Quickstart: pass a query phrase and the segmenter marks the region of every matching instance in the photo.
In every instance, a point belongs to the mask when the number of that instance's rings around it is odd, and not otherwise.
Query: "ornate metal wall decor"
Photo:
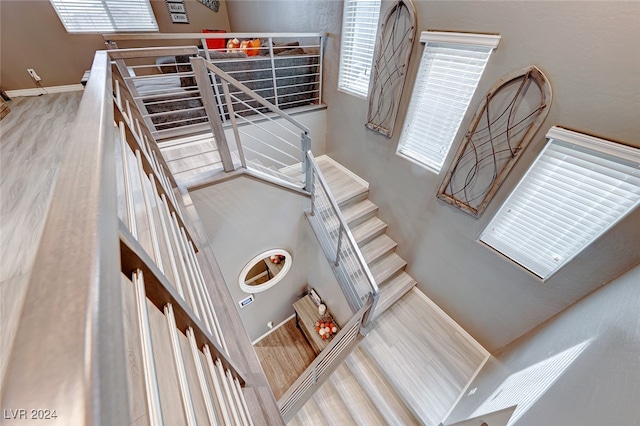
[[[219,11],[219,0],[200,0],[198,1],[212,10],[212,11],[217,12]]]
[[[386,136],[391,137],[405,80],[411,52],[417,29],[416,12],[412,0],[399,0],[383,15],[381,14],[372,70],[372,76],[369,91],[369,103],[367,127]]]
[[[491,88],[476,112],[437,195],[441,199],[476,217],[480,216],[508,174],[523,151],[541,126],[549,111],[552,99],[552,90],[547,78],[537,67],[531,66],[522,70],[506,75]]]

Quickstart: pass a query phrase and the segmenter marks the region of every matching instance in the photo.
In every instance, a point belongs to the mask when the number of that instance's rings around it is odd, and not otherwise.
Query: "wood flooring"
[[[346,360],[320,388],[291,421],[290,425],[356,424],[361,425],[437,425],[443,419],[475,372],[489,354],[419,290],[414,287],[417,282],[404,271],[406,262],[395,253],[396,244],[386,233],[387,225],[377,217],[377,207],[367,199],[368,185],[347,172],[325,156],[320,156],[318,162],[372,273],[382,291],[374,315],[372,330]],[[310,219],[312,225],[317,216]]]
[[[475,372],[485,360],[488,354],[421,292],[415,288],[375,319],[373,329],[313,396],[288,425],[314,425],[335,424],[336,419],[341,419],[339,424],[376,425],[422,425],[437,426],[443,419]]]
[[[58,168],[65,153],[65,136],[75,118],[83,92],[76,91],[32,97],[17,97],[9,103],[11,111],[0,123],[0,325],[0,383],[4,375],[7,359],[14,337],[35,256],[42,233]]]
[[[312,348],[296,325],[295,318],[292,318],[253,346],[257,354],[266,376],[277,400],[282,396],[312,362],[316,356]]]

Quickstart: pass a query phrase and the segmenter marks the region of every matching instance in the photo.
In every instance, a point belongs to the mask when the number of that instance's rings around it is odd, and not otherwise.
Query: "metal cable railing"
[[[363,305],[325,348],[305,370],[294,383],[277,402],[285,422],[290,421],[297,412],[344,360],[356,346],[360,338],[360,332],[367,314],[372,308],[372,300],[368,299]]]
[[[306,173],[308,160],[303,153],[310,149],[311,141],[308,128],[253,91],[230,75],[214,65],[199,58],[191,58],[192,64],[197,68],[206,68],[210,73],[208,85],[213,89],[220,86],[224,101],[218,105],[211,105],[212,110],[217,106],[232,125],[228,133],[236,143],[232,153],[249,171],[271,180],[301,189],[307,186]],[[242,114],[235,110],[240,105],[246,110],[252,114]],[[199,85],[203,84],[201,76],[196,72],[196,79]],[[218,82],[212,85],[210,81]],[[232,90],[237,94],[232,96]]]
[[[373,298],[373,310],[379,296],[379,288],[359,248],[321,171],[312,153],[308,151],[306,155],[309,161],[309,167],[311,178],[311,185],[309,189],[311,193],[311,209],[308,216],[325,254],[332,263],[332,267],[340,285],[351,307],[355,311],[359,310],[371,294]],[[365,319],[365,327],[369,323],[370,311]]]

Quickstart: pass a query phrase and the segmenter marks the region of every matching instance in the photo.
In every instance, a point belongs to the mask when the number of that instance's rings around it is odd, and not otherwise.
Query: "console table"
[[[298,326],[302,331],[317,355],[325,348],[329,345],[335,334],[328,338],[323,340],[319,334],[315,330],[315,324],[319,321],[327,322],[329,321],[336,325],[339,329],[338,325],[330,314],[328,308],[324,315],[320,315],[317,307],[308,294],[293,304],[296,316],[296,321]]]

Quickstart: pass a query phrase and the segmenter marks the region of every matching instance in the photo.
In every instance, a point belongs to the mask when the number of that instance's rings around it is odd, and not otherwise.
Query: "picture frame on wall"
[[[171,13],[170,15],[172,23],[183,23],[188,24],[189,22],[188,16],[186,14],[178,13]]]
[[[170,13],[181,13],[186,14],[186,9],[184,4],[182,3],[172,2],[168,2],[167,5]]]
[[[183,0],[166,0],[167,6],[172,23],[188,24],[189,20],[186,12],[186,8]]]

